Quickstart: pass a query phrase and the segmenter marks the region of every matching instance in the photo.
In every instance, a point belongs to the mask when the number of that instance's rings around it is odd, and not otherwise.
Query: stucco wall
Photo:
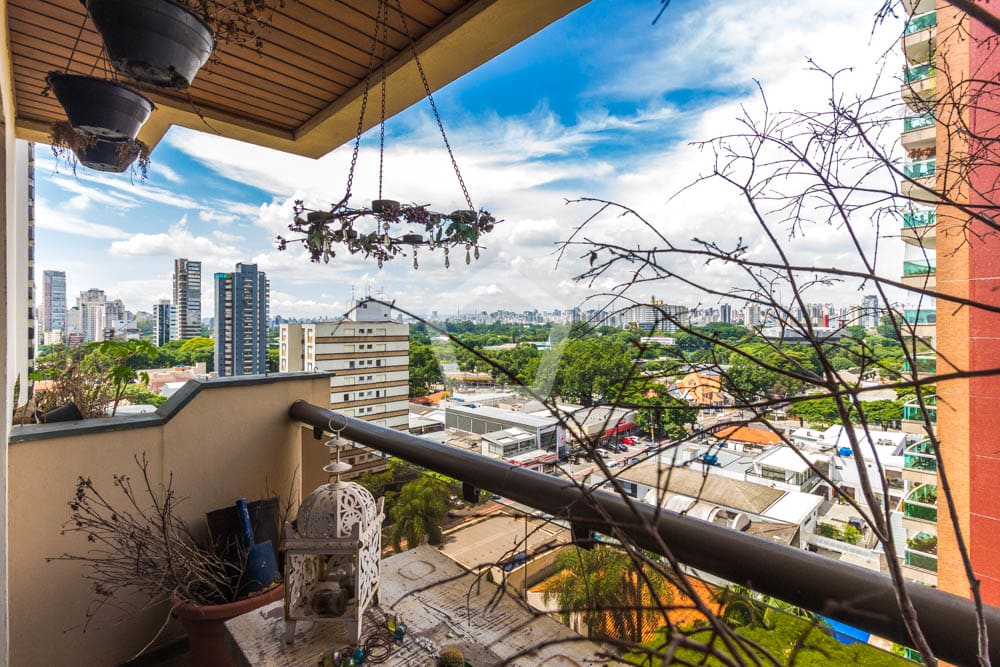
[[[106,608],[83,633],[84,614],[94,597],[77,564],[45,561],[49,557],[86,550],[85,540],[59,534],[69,512],[67,505],[79,476],[90,477],[99,490],[111,492],[113,473],[139,474],[132,457],[146,453],[157,481],[165,481],[172,472],[174,489],[183,498],[182,515],[191,522],[203,522],[205,512],[229,505],[242,496],[252,499],[264,497],[268,490],[284,498],[291,490],[296,501],[300,496],[303,448],[310,460],[317,460],[310,449],[327,449],[304,433],[302,427],[288,418],[288,407],[298,398],[322,404],[328,391],[329,376],[313,374],[205,382],[193,396],[189,386],[162,408],[167,412],[182,404],[170,417],[136,422],[123,430],[101,431],[116,420],[90,420],[52,431],[54,425],[15,429],[9,449],[9,482],[11,665],[114,665],[128,659],[149,642],[167,617],[164,605],[123,620],[120,613]],[[178,635],[179,629],[171,625],[161,640]]]

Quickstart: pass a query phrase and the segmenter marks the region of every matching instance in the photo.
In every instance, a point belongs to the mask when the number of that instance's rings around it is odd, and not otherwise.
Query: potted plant
[[[69,503],[70,517],[63,528],[63,533],[83,536],[91,547],[84,553],[68,553],[48,560],[76,562],[84,566],[84,578],[90,581],[98,601],[87,610],[87,623],[105,603],[120,609],[126,593],[143,592],[155,602],[169,600],[171,613],[180,619],[189,637],[192,664],[232,665],[223,641],[223,625],[226,620],[281,599],[285,592],[280,582],[250,597],[239,599],[244,571],[240,564],[216,553],[209,540],[200,540],[193,529],[180,517],[177,508],[181,501],[173,490],[171,477],[166,486],[151,481],[147,457],[143,454],[135,458],[140,474],[136,486],[128,475],[113,475],[114,493],[105,495],[89,478],[81,477]]]
[[[84,0],[87,10],[103,40],[108,56],[116,70],[125,76],[160,87],[182,89],[189,87],[200,69],[209,59],[217,42],[244,45],[261,52],[263,44],[261,33],[271,21],[276,2],[282,7],[285,0]]]
[[[115,81],[86,76],[51,71],[46,77],[47,87],[51,89],[66,113],[69,124],[78,132],[107,140],[133,140],[155,106],[146,97]]]
[[[96,170],[117,173],[121,173],[134,166],[133,171],[143,180],[147,179],[150,160],[150,152],[148,146],[139,139],[112,141],[78,133],[67,121],[60,121],[53,124],[50,133],[50,145],[57,162],[64,161],[70,164],[75,174],[77,163]]]

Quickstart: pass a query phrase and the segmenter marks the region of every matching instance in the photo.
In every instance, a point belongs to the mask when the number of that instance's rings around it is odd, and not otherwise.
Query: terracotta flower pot
[[[186,602],[171,594],[173,613],[181,622],[189,638],[190,650],[190,664],[194,667],[235,667],[225,644],[224,635],[224,622],[284,598],[284,585],[279,585],[262,594],[227,604],[203,606]]]

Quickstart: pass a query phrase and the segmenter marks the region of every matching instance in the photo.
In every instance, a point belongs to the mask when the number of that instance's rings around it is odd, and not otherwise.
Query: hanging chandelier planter
[[[207,62],[215,47],[215,39],[209,24],[184,4],[167,0],[83,0],[88,12],[103,40],[108,57],[116,71],[122,75],[154,86],[179,90],[188,88],[203,65]]]
[[[66,113],[68,121],[75,130],[83,134],[109,140],[133,140],[155,106],[146,97],[115,81],[88,76],[51,72],[46,76],[46,81]]]
[[[403,11],[399,0],[390,8],[390,0],[378,0],[367,75],[365,79],[352,157],[344,196],[327,210],[308,209],[302,199],[295,202],[290,230],[294,235],[277,237],[278,248],[283,251],[291,244],[300,243],[308,250],[311,261],[328,263],[342,247],[351,255],[360,254],[377,262],[379,269],[386,262],[401,256],[412,255],[414,269],[419,268],[417,249],[423,247],[432,252],[441,249],[446,269],[450,264],[450,250],[464,248],[466,264],[480,257],[480,237],[491,232],[498,221],[486,210],[477,210],[472,201],[449,142]],[[395,11],[423,85],[425,96],[429,102],[467,207],[450,213],[441,213],[430,210],[429,205],[403,204],[396,200],[382,198],[383,175],[385,164],[385,121],[389,20],[389,10]],[[354,208],[349,204],[372,80],[378,68],[381,96],[380,100],[378,194],[369,207]],[[380,65],[376,67],[377,53],[380,42],[382,49]]]

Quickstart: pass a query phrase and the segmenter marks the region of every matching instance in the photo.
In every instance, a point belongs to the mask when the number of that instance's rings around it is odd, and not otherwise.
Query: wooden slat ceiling
[[[140,136],[154,145],[171,125],[180,124],[317,158],[353,136],[360,111],[358,103],[368,69],[377,0],[286,0],[285,7],[276,11],[272,26],[264,33],[263,54],[235,44],[217,48],[214,61],[200,72],[189,90],[181,92],[141,89],[158,107]],[[8,40],[18,135],[43,142],[52,123],[65,117],[54,96],[43,96],[46,72],[57,70],[102,75],[107,69],[101,42],[80,0],[6,0]],[[587,0],[401,0],[407,23],[432,86],[438,88],[520,41]],[[390,74],[387,113],[394,113],[419,100],[423,93],[399,15],[392,11],[386,42]],[[366,127],[377,121],[377,111],[368,110]]]

